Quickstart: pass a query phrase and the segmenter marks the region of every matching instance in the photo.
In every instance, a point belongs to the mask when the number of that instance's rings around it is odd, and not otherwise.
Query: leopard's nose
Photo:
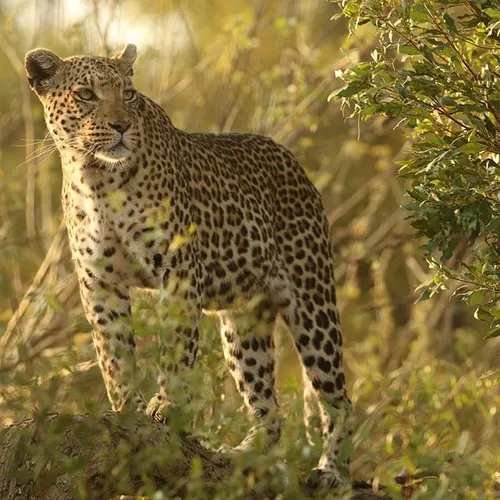
[[[130,127],[131,126],[131,122],[122,120],[123,121],[109,122],[108,121],[108,125],[115,130],[122,134],[126,132]]]

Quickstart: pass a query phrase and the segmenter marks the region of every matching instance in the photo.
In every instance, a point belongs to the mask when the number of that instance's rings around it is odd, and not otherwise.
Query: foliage
[[[447,279],[458,280],[462,285],[455,292],[476,310],[475,318],[491,322],[488,337],[500,335],[500,90],[499,56],[500,52],[500,3],[496,0],[478,0],[356,1],[345,0],[340,2],[352,32],[369,23],[377,29],[378,43],[371,53],[371,60],[361,62],[340,75],[346,84],[337,94],[344,106],[349,106],[353,113],[364,119],[380,113],[397,120],[397,126],[404,126],[410,131],[412,139],[411,155],[400,163],[400,174],[411,182],[407,192],[413,200],[404,207],[411,212],[411,224],[426,240],[422,248],[430,266],[436,270],[436,275],[426,285],[420,299],[426,299],[447,286]],[[453,270],[449,264],[458,260],[461,266]]]

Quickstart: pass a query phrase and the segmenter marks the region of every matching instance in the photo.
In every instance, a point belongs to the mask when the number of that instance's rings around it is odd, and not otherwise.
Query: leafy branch
[[[377,28],[378,44],[369,61],[363,61],[338,75],[346,85],[334,94],[341,100],[343,109],[365,120],[377,114],[396,118],[412,138],[412,147],[409,158],[401,160],[399,174],[409,181],[407,192],[412,201],[404,206],[410,213],[411,225],[424,240],[421,251],[436,274],[430,282],[425,284],[420,300],[428,298],[447,286],[448,279],[462,283],[455,294],[476,309],[475,318],[490,321],[489,337],[500,335],[500,136],[500,77],[498,73],[500,42],[500,3],[496,0],[481,0],[463,3],[457,0],[414,0],[365,1],[343,0],[337,2],[348,19],[351,32],[365,30],[367,25]],[[466,251],[459,254],[458,267],[452,269],[446,264],[453,256],[457,257],[458,242],[466,241]]]

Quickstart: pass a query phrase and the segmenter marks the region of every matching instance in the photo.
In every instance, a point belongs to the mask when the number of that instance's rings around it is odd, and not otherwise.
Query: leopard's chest
[[[110,183],[109,189],[91,190],[84,186],[67,184],[63,192],[63,203],[66,221],[72,243],[72,251],[79,254],[80,258],[90,258],[101,255],[112,243],[119,251],[121,269],[133,285],[158,288],[163,285],[165,277],[176,264],[176,257],[182,249],[188,246],[194,234],[193,228],[182,197],[165,191],[146,192],[134,186],[118,189]],[[82,257],[82,246],[86,247]]]
[[[138,280],[137,285],[158,288],[162,286],[166,277],[175,265],[175,257],[181,248],[188,244],[189,234],[186,226],[169,206],[169,201],[165,200],[161,205],[145,200],[139,204],[124,204],[121,210],[113,211],[107,210],[108,222],[113,229],[131,271]]]

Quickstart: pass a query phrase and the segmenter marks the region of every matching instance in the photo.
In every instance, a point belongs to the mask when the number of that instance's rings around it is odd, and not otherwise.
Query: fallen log
[[[167,426],[155,422],[143,415],[106,412],[97,416],[58,414],[47,414],[12,425],[0,432],[0,499],[5,500],[71,500],[78,498],[112,499],[117,498],[149,498],[147,492],[167,489],[170,498],[183,499],[192,498],[193,483],[203,490],[203,498],[211,498],[211,491],[216,491],[218,485],[231,478],[233,474],[250,475],[249,471],[237,471],[229,458],[209,450],[200,444],[198,440],[186,434],[170,432]],[[254,474],[251,481],[252,486],[246,490],[241,498],[256,499],[275,498],[280,492],[257,488],[262,475]],[[356,492],[352,499],[365,500],[384,498],[374,494],[367,483],[358,482],[352,486]],[[227,498],[235,498],[235,491],[231,491]],[[309,498],[305,490],[303,498]]]

